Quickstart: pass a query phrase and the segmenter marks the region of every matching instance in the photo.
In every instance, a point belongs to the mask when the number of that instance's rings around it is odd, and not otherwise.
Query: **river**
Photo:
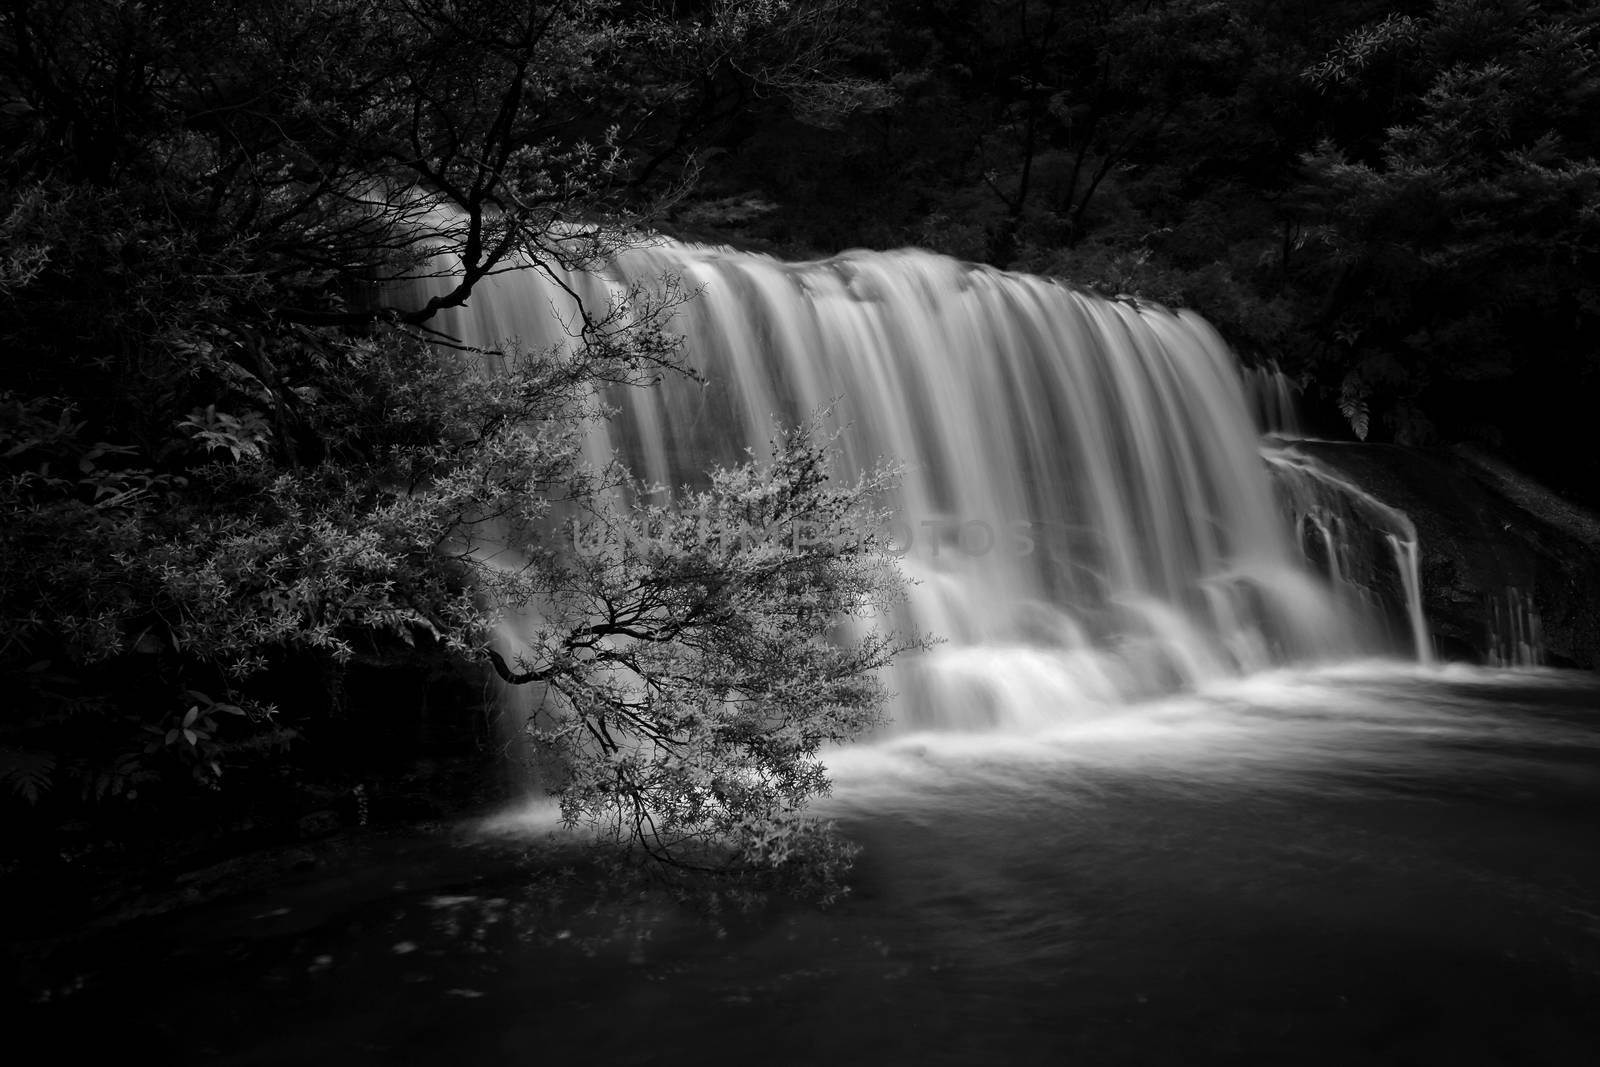
[[[539,816],[515,810],[422,835],[379,839],[351,860],[140,927],[52,1011],[65,1052],[139,1048],[168,1062],[498,1064],[1590,1064],[1600,1057],[1600,679],[1575,673],[1373,663],[1269,672],[1029,733],[918,733],[834,754],[835,793],[823,806],[863,848],[849,897],[828,909],[786,903],[715,921],[654,896],[592,908],[540,875],[527,847],[544,834]]]

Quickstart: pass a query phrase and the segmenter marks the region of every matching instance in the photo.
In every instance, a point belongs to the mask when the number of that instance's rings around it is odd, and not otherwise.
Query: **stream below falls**
[[[73,992],[37,1010],[58,1057],[118,1052],[161,1063],[289,1064],[1452,1064],[1594,1064],[1600,1051],[1600,678],[1572,673],[1373,663],[1268,672],[1027,734],[920,733],[841,752],[831,761],[837,789],[823,807],[864,847],[850,897],[826,910],[785,903],[716,926],[672,903],[651,899],[588,910],[530,874],[527,846],[540,819],[511,812],[489,823],[378,843],[346,870],[334,865],[142,925],[105,946]]]

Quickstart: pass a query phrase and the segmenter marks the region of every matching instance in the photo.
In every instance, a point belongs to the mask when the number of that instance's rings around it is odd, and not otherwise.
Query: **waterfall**
[[[1532,598],[1514,586],[1505,586],[1503,598],[1491,598],[1487,609],[1489,661],[1493,665],[1503,667],[1538,667],[1544,662],[1542,622]]]
[[[1258,433],[1285,438],[1297,438],[1303,436],[1298,414],[1297,395],[1299,390],[1292,380],[1275,364],[1243,368],[1242,375],[1246,399],[1255,420]]]
[[[1393,533],[1386,534],[1386,539],[1395,555],[1406,600],[1407,616],[1416,656],[1419,662],[1429,664],[1433,662],[1431,642],[1423,609],[1420,570],[1420,544],[1413,527],[1409,538]]]
[[[708,466],[760,452],[778,423],[798,423],[825,408],[843,430],[839,475],[850,478],[888,458],[904,465],[894,537],[907,578],[910,622],[945,642],[897,670],[900,728],[1028,726],[1104,710],[1147,696],[1279,664],[1340,657],[1370,648],[1366,607],[1306,566],[1270,481],[1236,358],[1206,322],[1194,314],[1083,294],[1053,280],[1007,273],[919,251],[855,253],[806,264],[696,246],[665,244],[624,252],[603,274],[515,271],[486,280],[467,308],[447,314],[444,328],[479,345],[514,337],[530,348],[564,344],[580,300],[599,308],[667,274],[697,294],[678,311],[674,325],[688,340],[688,362],[702,377],[613,392],[617,416],[595,429],[589,445],[597,458],[615,451],[644,479],[671,488],[700,482]],[[1293,408],[1280,390],[1270,405],[1281,429]]]
[[[1347,607],[1368,619],[1368,625],[1382,627],[1391,619],[1404,619],[1405,637],[1419,663],[1433,663],[1432,641],[1423,611],[1419,536],[1409,516],[1342,478],[1296,448],[1276,445],[1263,450],[1284,510],[1300,538],[1303,556],[1324,575]]]

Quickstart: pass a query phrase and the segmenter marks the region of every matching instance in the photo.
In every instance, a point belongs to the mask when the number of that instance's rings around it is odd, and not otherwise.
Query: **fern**
[[[1342,385],[1339,406],[1341,413],[1347,420],[1358,439],[1364,442],[1370,429],[1369,414],[1366,398],[1369,392],[1367,386],[1352,376],[1347,376]]]
[[[155,775],[143,766],[139,755],[130,753],[118,757],[111,766],[100,770],[85,780],[84,797],[98,803],[114,798],[136,799],[138,795],[136,784],[142,781],[154,780]]]
[[[21,797],[31,805],[36,805],[41,796],[50,789],[56,764],[55,758],[51,753],[16,749],[0,749],[0,785],[9,786],[15,794]]]

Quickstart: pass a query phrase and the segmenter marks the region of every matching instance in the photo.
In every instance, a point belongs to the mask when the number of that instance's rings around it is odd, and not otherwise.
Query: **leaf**
[[[1341,410],[1349,422],[1352,430],[1359,440],[1365,441],[1369,430],[1369,414],[1365,401],[1357,401],[1341,405]]]
[[[36,804],[43,793],[51,789],[52,775],[56,765],[55,757],[47,752],[12,749],[0,749],[0,783],[9,784],[14,792],[32,805]]]
[[[197,735],[194,730],[185,728],[182,732],[185,739],[192,747],[197,743]]]
[[[200,710],[198,706],[191,706],[186,713],[182,722],[182,727],[186,729],[192,726],[196,720]]]
[[[1341,413],[1347,420],[1358,439],[1364,442],[1370,429],[1369,412],[1366,399],[1369,393],[1369,388],[1365,383],[1352,374],[1347,376],[1342,384],[1339,405]]]

